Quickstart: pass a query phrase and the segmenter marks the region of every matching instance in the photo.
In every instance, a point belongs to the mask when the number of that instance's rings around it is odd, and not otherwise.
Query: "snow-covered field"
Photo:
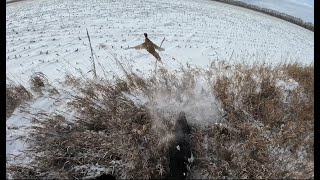
[[[263,61],[270,64],[288,61],[297,61],[303,64],[310,64],[314,62],[314,32],[282,20],[253,11],[230,5],[204,0],[195,1],[189,0],[164,1],[152,0],[28,0],[6,4],[6,74],[9,79],[28,88],[30,76],[36,72],[43,72],[48,78],[50,83],[57,88],[63,88],[60,82],[64,80],[66,74],[72,74],[79,77],[83,76],[92,77],[91,53],[86,30],[88,29],[96,61],[97,75],[103,77],[121,76],[122,72],[115,59],[126,69],[131,69],[139,74],[148,75],[155,69],[155,58],[145,50],[124,49],[142,43],[144,39],[143,33],[148,33],[151,40],[159,46],[164,37],[165,39],[162,46],[166,50],[159,53],[164,64],[157,64],[171,70],[179,68],[187,63],[193,66],[208,67],[212,62],[224,60],[228,62],[245,62],[250,63]],[[25,105],[24,111],[18,108],[7,121],[7,163],[24,163],[28,161],[27,157],[19,156],[26,147],[25,142],[20,138],[27,135],[31,124],[32,115],[43,112],[67,111],[67,100],[71,95],[67,93],[58,97],[47,95],[36,97]],[[68,111],[70,118],[73,114]]]
[[[124,48],[139,44],[144,41],[143,32],[148,33],[151,40],[159,45],[165,36],[163,46],[166,50],[160,53],[165,65],[171,68],[177,68],[181,64],[187,63],[204,67],[213,61],[225,60],[250,62],[263,60],[269,63],[291,60],[295,60],[308,64],[314,62],[314,33],[310,31],[282,20],[265,15],[260,13],[229,5],[210,1],[191,1],[187,0],[169,1],[122,0],[118,1],[104,0],[89,1],[81,0],[54,0],[50,1],[42,0],[31,0],[8,4],[6,10],[6,47],[7,54],[6,65],[8,77],[15,79],[23,85],[33,72],[42,71],[51,80],[62,79],[65,72],[70,72],[77,75],[81,71],[85,74],[92,69],[90,58],[91,54],[85,28],[89,31],[94,52],[97,56],[98,63],[97,67],[98,75],[104,75],[101,67],[112,74],[118,71],[111,57],[115,54],[124,65],[145,73],[154,68],[155,59],[144,50],[137,51],[133,49],[124,50]]]

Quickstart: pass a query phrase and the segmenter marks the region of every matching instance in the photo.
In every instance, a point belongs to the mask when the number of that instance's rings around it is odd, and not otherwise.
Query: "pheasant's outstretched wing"
[[[146,43],[141,43],[143,44],[140,44],[136,46],[134,46],[134,49],[146,49],[145,44]]]

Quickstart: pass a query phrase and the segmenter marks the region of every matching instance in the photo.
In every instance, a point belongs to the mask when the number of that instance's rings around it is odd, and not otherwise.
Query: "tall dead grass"
[[[102,173],[110,173],[120,179],[149,178],[165,178],[169,171],[168,147],[172,139],[173,125],[181,109],[185,111],[192,128],[192,150],[195,157],[195,163],[188,178],[194,179],[207,178],[314,178],[313,155],[313,101],[313,66],[305,66],[294,64],[273,68],[265,66],[248,67],[239,65],[226,67],[226,65],[212,66],[209,70],[199,69],[185,69],[178,73],[173,73],[163,68],[158,70],[157,77],[144,78],[125,70],[127,75],[114,81],[98,80],[83,80],[68,76],[66,84],[74,87],[78,91],[69,107],[77,111],[74,121],[70,121],[60,114],[43,114],[34,119],[32,150],[35,159],[30,176],[30,169],[23,169],[18,173],[11,169],[15,178],[35,177],[40,178],[57,178],[78,179],[94,177]],[[207,86],[200,86],[199,81],[203,79]],[[288,87],[292,81],[295,86]],[[198,76],[205,77],[200,80]]]
[[[195,156],[201,159],[195,166],[195,172],[193,178],[255,178],[269,178],[273,179],[284,178],[301,178],[305,179],[314,177],[313,142],[314,113],[313,108],[313,66],[304,66],[293,64],[275,68],[256,67],[248,69],[245,67],[238,67],[232,75],[226,76],[223,75],[218,77],[214,86],[214,90],[221,101],[227,113],[228,126],[217,127],[213,126],[208,129],[198,129],[194,132],[195,138],[193,138],[196,149]],[[288,80],[289,77],[300,84],[294,89],[287,90],[276,83],[280,80]],[[285,100],[282,99],[285,94]]]
[[[101,81],[91,81],[75,83],[76,78],[70,78],[67,82],[78,88],[78,95],[74,97],[74,101],[69,106],[77,110],[79,114],[76,118],[76,123],[69,122],[62,116],[58,114],[43,114],[33,120],[36,125],[31,135],[34,139],[32,143],[33,151],[36,152],[34,164],[37,168],[36,177],[54,178],[55,177],[73,179],[94,177],[101,173],[112,173],[118,178],[124,179],[138,177],[146,179],[151,178],[160,178],[165,176],[168,170],[167,150],[167,146],[159,142],[161,133],[154,133],[148,111],[145,107],[138,107],[121,93],[129,91],[128,85],[126,81],[117,81],[116,83]],[[89,170],[91,166],[98,167],[105,167],[102,171],[95,172],[94,170]],[[23,178],[21,174],[17,173],[15,178]],[[82,83],[86,86],[77,86]],[[139,80],[134,82],[139,85]],[[28,173],[23,175],[28,177]]]
[[[7,84],[6,87],[6,119],[8,119],[12,114],[16,108],[24,102],[32,98],[32,95],[24,86],[15,84]]]

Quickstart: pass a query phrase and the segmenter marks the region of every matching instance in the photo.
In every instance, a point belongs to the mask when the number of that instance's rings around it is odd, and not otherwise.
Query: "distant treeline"
[[[212,0],[215,1],[221,2],[225,3],[242,7],[257,11],[263,13],[279,18],[287,21],[305,28],[310,30],[313,31],[314,31],[314,25],[310,22],[305,22],[301,19],[290,15],[273,10],[265,8],[257,7],[259,6],[254,5],[239,1],[233,0]]]

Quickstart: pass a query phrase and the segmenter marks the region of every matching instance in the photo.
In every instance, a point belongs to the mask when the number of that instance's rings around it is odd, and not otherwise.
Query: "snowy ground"
[[[310,31],[282,20],[256,12],[237,7],[210,1],[200,1],[194,2],[186,0],[174,1],[142,1],[138,0],[104,1],[100,0],[94,1],[55,0],[51,1],[40,0],[38,1],[26,1],[8,4],[6,16],[7,76],[24,84],[33,72],[42,71],[51,80],[62,79],[65,72],[79,75],[79,70],[86,74],[91,68],[89,43],[86,34],[86,28],[88,28],[94,50],[101,65],[97,65],[98,75],[104,75],[101,66],[111,74],[118,72],[114,62],[111,58],[113,52],[125,66],[144,72],[154,68],[155,59],[145,51],[124,50],[125,47],[137,45],[144,41],[143,32],[148,33],[151,40],[159,45],[165,36],[163,46],[167,50],[160,53],[165,64],[171,68],[175,68],[182,64],[188,63],[204,67],[213,61],[224,59],[252,61],[259,61],[264,60],[270,63],[289,60],[296,60],[306,63],[314,62],[314,33]],[[110,53],[104,48],[110,49]]]
[[[6,4],[6,65],[8,78],[29,88],[29,77],[35,72],[42,72],[46,75],[53,86],[61,88],[61,82],[67,73],[77,76],[85,75],[90,77],[92,67],[90,59],[91,54],[86,33],[86,27],[89,32],[95,56],[98,76],[111,77],[122,73],[114,59],[117,58],[125,68],[131,68],[138,73],[147,75],[154,69],[155,59],[144,50],[137,51],[133,49],[125,50],[124,48],[142,43],[144,39],[143,33],[148,33],[151,40],[158,45],[166,37],[162,47],[167,50],[160,52],[164,66],[170,69],[176,69],[187,63],[195,66],[206,67],[212,62],[223,60],[253,62],[263,60],[270,64],[290,60],[296,60],[304,64],[314,63],[314,33],[306,29],[282,20],[249,10],[225,4],[203,0],[199,1],[183,0],[172,1],[168,0],[159,1],[155,0],[89,0],[29,0]],[[31,117],[31,113],[21,112],[19,107],[7,121],[7,163],[22,162],[29,160],[24,157],[19,160],[11,158],[22,154],[21,150],[26,150],[25,142],[18,138],[27,135]],[[43,111],[65,110],[67,101],[44,95],[29,102],[28,108],[34,114]]]

